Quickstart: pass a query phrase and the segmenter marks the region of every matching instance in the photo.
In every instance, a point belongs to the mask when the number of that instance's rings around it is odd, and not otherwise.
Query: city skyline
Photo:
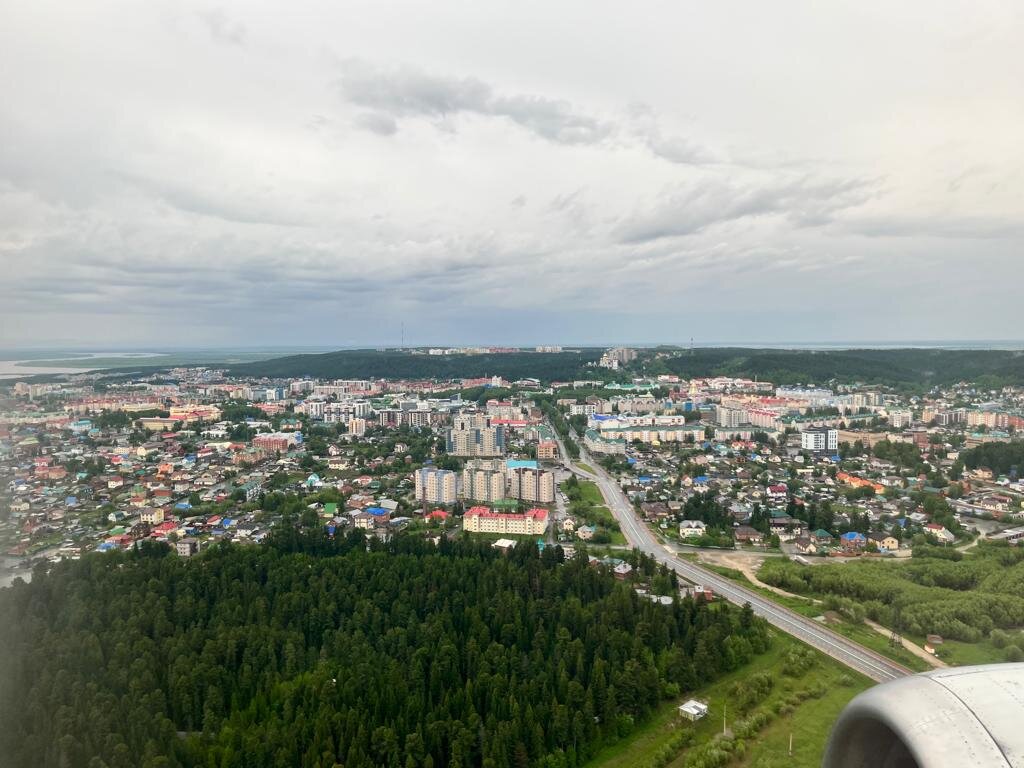
[[[745,10],[661,4],[649,15],[567,2],[539,18],[516,3],[480,9],[456,4],[315,4],[306,14],[283,16],[269,4],[92,4],[88,9],[43,2],[9,6],[0,35],[0,66],[20,76],[7,83],[0,119],[0,256],[7,272],[0,288],[0,346],[296,345],[399,345],[403,320],[407,344],[650,343],[675,337],[753,343],[979,339],[1012,337],[1023,316],[1014,288],[1024,274],[1024,156],[1017,140],[1024,78],[1015,45],[1024,31],[1024,10],[1006,3],[831,8],[825,15],[798,1]]]

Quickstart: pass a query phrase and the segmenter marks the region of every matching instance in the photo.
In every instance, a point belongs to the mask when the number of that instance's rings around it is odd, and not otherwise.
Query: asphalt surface
[[[765,618],[769,623],[877,682],[883,682],[911,675],[912,671],[828,629],[819,623],[779,605],[755,592],[696,564],[679,558],[674,550],[658,542],[646,525],[637,518],[633,507],[617,484],[580,444],[580,460],[595,468],[593,475],[575,467],[577,474],[593,481],[597,484],[610,510],[619,523],[622,532],[630,545],[672,568],[686,580],[712,589],[715,595],[739,605],[749,603],[755,614]],[[572,465],[560,438],[559,445],[568,466]]]

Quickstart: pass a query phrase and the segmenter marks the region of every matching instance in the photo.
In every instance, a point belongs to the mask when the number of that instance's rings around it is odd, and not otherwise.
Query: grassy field
[[[841,711],[854,695],[871,686],[867,681],[855,681],[845,686],[837,683],[844,673],[833,671],[830,675],[827,671],[822,673],[826,680],[831,680],[829,691],[822,698],[806,701],[790,715],[773,721],[753,739],[748,742],[748,752],[731,765],[755,768],[816,768],[820,766],[828,736],[832,726]],[[792,735],[793,753],[789,755],[790,734]]]
[[[819,766],[829,731],[839,712],[852,697],[871,685],[870,681],[822,655],[812,651],[814,663],[799,677],[788,677],[779,671],[785,654],[795,647],[807,648],[786,635],[774,632],[772,648],[746,666],[687,696],[707,701],[710,706],[709,716],[695,724],[680,720],[677,711],[678,701],[667,704],[630,736],[603,750],[588,763],[589,768],[630,768],[648,763],[682,728],[692,729],[695,741],[668,764],[673,768],[683,768],[687,755],[721,731],[723,712],[728,722],[739,715],[732,687],[759,672],[771,672],[775,681],[774,689],[758,707],[772,707],[798,690],[822,683],[828,690],[822,698],[804,700],[787,714],[780,714],[755,738],[748,740],[748,752],[732,761],[731,765],[758,766],[785,766],[793,768],[810,768]],[[789,732],[794,735],[794,752],[792,758],[788,754]]]
[[[997,648],[990,640],[986,639],[976,643],[970,643],[953,640],[946,640],[940,645],[936,646],[936,654],[940,659],[953,666],[960,666],[999,663],[1007,661],[1005,649]],[[1024,636],[1019,630],[1016,634],[1018,638],[1016,642],[1018,646],[1024,645]],[[912,637],[908,636],[909,639],[918,644],[925,642],[925,638]]]
[[[837,632],[867,648],[896,662],[916,672],[928,671],[934,668],[927,661],[902,648],[891,646],[889,638],[881,634],[865,624],[855,624],[845,618],[839,621],[830,621],[827,626]],[[915,642],[912,638],[906,638]]]
[[[584,471],[592,474],[596,474],[595,470],[589,465],[583,462],[576,461],[575,465]]]
[[[584,480],[580,480],[579,485],[582,500],[595,505],[603,505],[605,502],[600,490],[594,482]]]
[[[576,513],[589,524],[596,524],[608,529],[612,545],[626,545],[626,540],[609,509],[605,505],[605,501],[597,485],[591,481],[579,480],[580,500],[590,505],[586,512],[581,511]]]

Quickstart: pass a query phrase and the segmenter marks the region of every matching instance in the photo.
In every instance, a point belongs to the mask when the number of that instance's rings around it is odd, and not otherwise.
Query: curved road
[[[716,594],[735,604],[749,603],[756,614],[764,618],[771,624],[877,682],[883,682],[914,674],[910,670],[828,629],[817,622],[779,605],[755,592],[698,565],[679,558],[674,550],[659,543],[644,523],[638,519],[631,504],[618,485],[580,443],[580,459],[595,469],[594,475],[573,466],[578,474],[596,482],[613,515],[619,522],[622,532],[631,545],[668,566],[688,581],[710,587]],[[560,448],[568,466],[572,465],[563,443],[556,433]]]

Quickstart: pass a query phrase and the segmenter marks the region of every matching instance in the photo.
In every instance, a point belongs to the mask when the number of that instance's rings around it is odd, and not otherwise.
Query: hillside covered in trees
[[[414,354],[403,351],[347,350],[321,354],[302,354],[231,366],[229,373],[234,376],[296,377],[307,376],[322,378],[434,378],[441,379],[501,376],[507,379],[536,378],[546,381],[579,379],[586,371],[585,364],[598,360],[603,350],[596,349],[554,353],[518,352],[513,353],[440,355]],[[590,378],[597,374],[590,368]]]
[[[669,607],[653,603],[582,557],[561,563],[560,550],[524,544],[505,557],[483,542],[443,542],[438,548],[417,538],[367,544],[359,533],[337,543],[288,531],[262,547],[220,546],[189,560],[179,559],[160,545],[129,553],[86,556],[0,593],[0,751],[6,767],[115,768],[173,766],[352,768],[387,766],[398,768],[574,766],[626,732],[666,697],[673,697],[740,665],[768,647],[767,627],[750,611],[683,600]],[[637,570],[652,579],[668,579],[651,560],[640,559]]]
[[[883,384],[930,385],[951,384],[963,379],[993,386],[1024,383],[1024,354],[1016,351],[990,350],[953,350],[926,348],[891,349],[797,350],[727,348],[697,348],[652,361],[649,367],[652,372],[674,373],[685,378],[717,375],[751,377],[778,383],[823,383],[833,379]]]
[[[930,348],[829,350],[742,348],[696,348],[688,351],[675,347],[642,348],[639,360],[616,374],[604,369],[587,366],[600,358],[603,348],[586,348],[558,353],[519,352],[486,354],[430,355],[391,350],[343,350],[334,352],[298,354],[250,362],[223,363],[231,376],[283,378],[308,376],[318,378],[426,378],[449,379],[501,376],[510,380],[535,377],[546,383],[555,380],[626,378],[635,373],[679,375],[684,378],[718,376],[748,377],[780,384],[821,384],[834,380],[917,387],[944,385],[966,380],[993,387],[1024,383],[1024,352],[1001,350],[954,350]],[[130,368],[111,368],[101,373],[113,381],[127,372],[150,373],[166,370],[166,366],[134,366]]]

